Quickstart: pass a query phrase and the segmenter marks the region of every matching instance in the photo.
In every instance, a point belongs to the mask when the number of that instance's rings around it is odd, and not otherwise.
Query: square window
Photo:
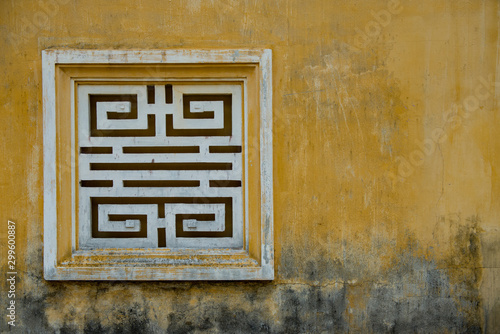
[[[154,50],[148,51],[44,50],[43,56],[44,132],[44,273],[47,280],[269,280],[274,278],[273,243],[272,166],[271,50]]]

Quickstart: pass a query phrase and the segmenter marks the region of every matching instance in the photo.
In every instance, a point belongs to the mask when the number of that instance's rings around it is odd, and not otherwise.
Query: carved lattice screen
[[[46,50],[43,54],[44,111],[44,270],[46,280],[228,280],[270,279],[274,277],[273,243],[272,172],[271,52],[267,50],[162,50],[144,51]]]

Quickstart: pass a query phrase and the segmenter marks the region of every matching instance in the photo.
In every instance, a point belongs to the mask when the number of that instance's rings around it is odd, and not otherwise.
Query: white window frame
[[[273,187],[272,116],[272,54],[270,49],[240,50],[69,50],[49,49],[42,51],[43,94],[44,196],[44,276],[46,280],[270,280],[274,279]],[[167,64],[219,64],[223,65],[244,64],[254,64],[258,70],[259,121],[260,197],[259,259],[252,258],[247,252],[247,265],[236,264],[232,267],[231,263],[221,266],[215,263],[209,266],[203,265],[169,265],[159,266],[143,265],[139,262],[132,265],[116,263],[109,266],[98,265],[81,267],[70,262],[74,254],[70,254],[70,261],[61,261],[58,251],[62,241],[58,233],[58,224],[71,224],[71,222],[60,221],[58,214],[58,178],[56,165],[58,148],[57,137],[57,105],[56,73],[58,65],[93,65],[139,64],[144,65]],[[188,260],[194,256],[205,255],[216,257],[221,255],[218,250],[200,252],[196,250],[188,250],[182,254]],[[95,250],[89,250],[87,256],[99,256],[103,254]],[[245,253],[240,251],[230,255],[245,258]],[[155,253],[154,256],[161,256],[162,253]]]

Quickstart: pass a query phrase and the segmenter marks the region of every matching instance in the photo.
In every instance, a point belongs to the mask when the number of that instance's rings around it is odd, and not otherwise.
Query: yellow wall
[[[315,0],[239,1],[170,0],[106,1],[76,0],[2,1],[0,7],[1,50],[0,54],[1,162],[0,202],[2,287],[1,310],[7,305],[6,290],[7,218],[17,223],[18,269],[16,331],[55,332],[135,332],[137,328],[173,332],[258,332],[289,333],[412,331],[431,332],[496,332],[500,326],[500,180],[497,170],[500,161],[499,118],[499,2],[494,0],[348,1]],[[42,275],[43,200],[41,51],[48,48],[139,49],[185,48],[255,48],[273,49],[274,175],[276,280],[272,282],[195,283],[191,282],[46,282]],[[8,330],[6,318],[2,313],[0,330]],[[383,24],[376,23],[376,13]]]

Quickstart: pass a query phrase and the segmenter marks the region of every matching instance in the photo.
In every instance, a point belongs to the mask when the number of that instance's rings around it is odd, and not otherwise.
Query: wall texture
[[[1,310],[7,308],[7,219],[17,222],[18,267],[16,327],[8,326],[5,310],[1,312],[0,331],[26,333],[206,333],[457,332],[500,332],[500,181],[500,140],[497,136],[500,86],[499,2],[494,0],[348,1],[313,0],[241,1],[180,1],[2,0],[0,8],[0,53],[1,171],[0,194]],[[272,282],[176,282],[46,282],[42,275],[43,198],[41,50],[49,48],[142,49],[181,48],[255,48],[273,49],[274,165],[276,280]]]

